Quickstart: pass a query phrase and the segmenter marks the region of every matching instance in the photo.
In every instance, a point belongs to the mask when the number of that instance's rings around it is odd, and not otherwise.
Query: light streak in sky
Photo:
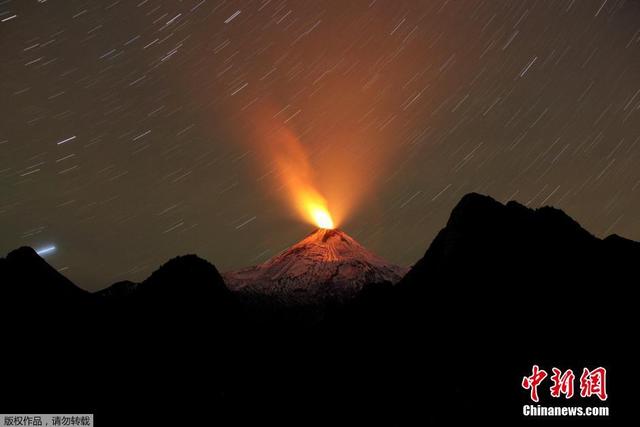
[[[55,245],[48,245],[50,246],[43,247],[36,250],[36,253],[41,256],[44,255],[50,254],[56,251],[56,249],[57,249]]]

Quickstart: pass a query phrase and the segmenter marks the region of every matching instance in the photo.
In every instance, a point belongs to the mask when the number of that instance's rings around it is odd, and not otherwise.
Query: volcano
[[[343,231],[336,229],[321,229],[316,230],[299,242],[262,264],[224,274],[225,283],[231,290],[246,294],[268,296],[286,303],[303,304],[325,302],[334,300],[341,301],[356,296],[366,285],[383,284],[394,284],[402,278],[408,269],[390,263],[372,253]]]

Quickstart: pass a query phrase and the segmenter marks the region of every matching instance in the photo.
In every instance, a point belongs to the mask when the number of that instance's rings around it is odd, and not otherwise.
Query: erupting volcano
[[[224,276],[226,285],[231,289],[247,296],[268,296],[269,303],[276,301],[287,305],[316,304],[345,300],[355,296],[367,285],[394,284],[402,278],[407,269],[389,263],[365,248],[337,227],[345,223],[346,216],[362,200],[363,195],[373,187],[365,184],[367,175],[365,168],[372,165],[353,161],[354,152],[343,150],[336,146],[322,152],[310,150],[309,140],[303,141],[291,127],[274,119],[277,114],[267,113],[257,115],[256,125],[251,127],[258,130],[248,141],[260,141],[257,167],[266,167],[265,176],[272,178],[264,181],[266,190],[271,193],[276,188],[275,194],[289,205],[291,216],[315,226],[316,230],[299,242],[262,264],[236,271],[227,272]]]
[[[385,283],[395,283],[401,279],[408,269],[388,263],[365,248],[344,232],[337,229],[319,228],[296,244],[262,264],[244,269],[227,273],[223,276],[228,287],[241,293],[268,295],[288,304],[300,304],[324,302],[332,300],[343,300],[355,296],[365,285]]]

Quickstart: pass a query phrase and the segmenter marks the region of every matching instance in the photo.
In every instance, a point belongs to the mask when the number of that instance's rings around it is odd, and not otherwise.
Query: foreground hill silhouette
[[[322,322],[304,323],[298,315],[265,317],[267,311],[247,305],[226,287],[215,266],[193,255],[172,259],[141,283],[121,282],[95,294],[84,293],[27,248],[18,249],[0,261],[0,315],[6,339],[3,364],[6,386],[0,394],[0,412],[74,413],[93,412],[102,425],[121,425],[124,415],[129,422],[186,421],[204,420],[225,425],[267,423],[315,425],[414,425],[504,421],[514,424],[539,422],[521,417],[522,404],[530,403],[519,382],[535,362],[550,371],[553,366],[578,372],[584,367],[607,366],[610,422],[622,422],[631,417],[635,353],[637,263],[640,258],[640,244],[617,236],[597,239],[561,211],[551,208],[529,209],[513,201],[504,205],[484,195],[468,194],[456,205],[447,223],[422,257],[398,284],[382,283],[367,285],[351,300],[326,308]],[[597,399],[550,400],[541,387],[541,405],[600,405]]]
[[[562,211],[549,207],[531,210],[514,201],[504,205],[486,196],[469,193],[455,207],[445,228],[440,231],[425,254],[396,287],[397,313],[404,324],[429,325],[429,339],[448,355],[440,360],[439,369],[419,374],[412,369],[421,362],[403,364],[410,370],[406,374],[448,385],[448,389],[438,390],[458,397],[448,401],[450,412],[461,406],[472,409],[469,413],[481,418],[498,419],[502,416],[517,420],[526,395],[520,387],[518,379],[529,374],[533,363],[561,369],[604,366],[609,369],[610,406],[614,422],[630,415],[632,383],[632,356],[627,350],[637,318],[635,311],[638,262],[640,258],[640,244],[614,235],[601,240],[588,233]],[[548,398],[548,388],[540,403],[544,405],[599,405],[597,399],[560,401]],[[408,340],[404,340],[406,353],[423,355]],[[472,378],[483,378],[483,385],[476,394],[469,393],[475,382]]]

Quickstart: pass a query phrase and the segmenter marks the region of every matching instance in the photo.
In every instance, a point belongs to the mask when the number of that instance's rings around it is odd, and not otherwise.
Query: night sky
[[[420,258],[462,195],[475,190],[505,202],[513,198],[530,207],[559,206],[598,237],[614,233],[640,241],[640,2],[607,0],[527,1],[300,1],[124,0],[118,1],[0,0],[0,253],[25,245],[40,249],[55,245],[45,259],[80,286],[96,290],[121,279],[142,280],[169,257],[194,252],[224,271],[262,262],[305,236],[315,228],[296,215],[273,160],[283,131],[305,151],[315,182],[344,231],[389,261],[408,266]]]

